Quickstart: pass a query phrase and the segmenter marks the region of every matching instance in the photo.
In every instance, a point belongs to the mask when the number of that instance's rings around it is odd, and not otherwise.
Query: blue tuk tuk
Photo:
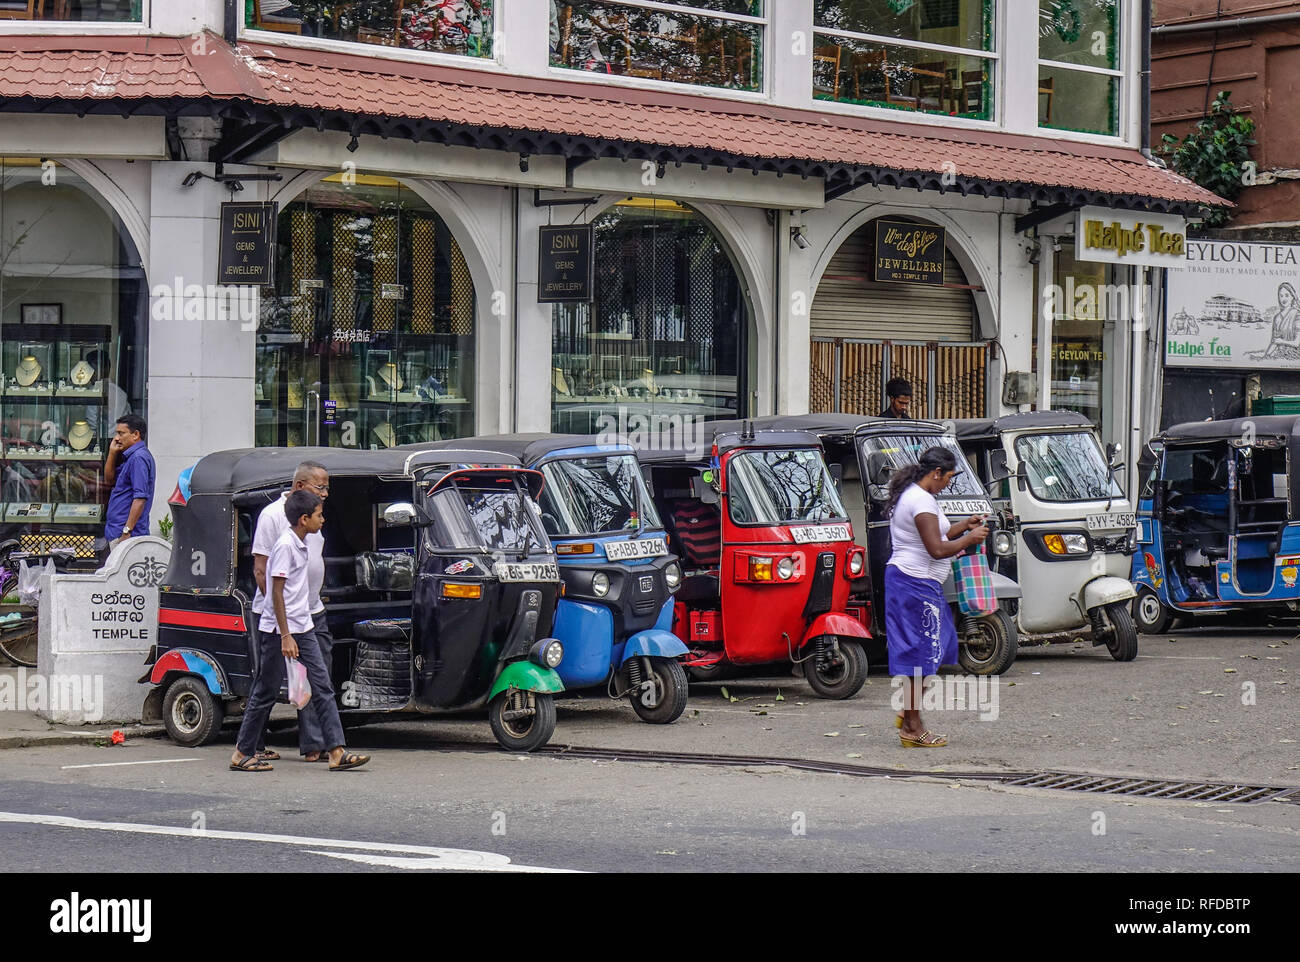
[[[1138,589],[1133,615],[1139,629],[1147,633],[1165,632],[1176,617],[1187,623],[1207,614],[1233,612],[1294,613],[1300,603],[1300,524],[1294,516],[1299,491],[1289,467],[1300,452],[1300,416],[1262,416],[1182,424],[1169,428],[1149,442],[1150,454],[1138,503],[1138,552],[1134,557],[1131,580]]]
[[[683,580],[681,566],[669,550],[665,531],[642,475],[635,448],[625,443],[598,443],[597,437],[582,435],[518,434],[434,442],[477,452],[482,461],[506,460],[541,472],[546,481],[539,499],[542,525],[552,542],[565,589],[556,609],[553,633],[564,645],[564,659],[557,669],[568,691],[604,685],[610,698],[627,698],[638,716],[647,723],[668,724],[680,717],[687,704],[688,680],[678,658],[688,654],[688,648],[673,632],[673,596]]]

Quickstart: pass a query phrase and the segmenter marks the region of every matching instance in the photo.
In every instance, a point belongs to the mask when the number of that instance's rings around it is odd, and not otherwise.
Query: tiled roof
[[[231,48],[213,34],[198,38],[0,37],[0,108],[15,109],[44,101],[128,101],[151,100],[226,102],[407,122],[414,128],[438,125],[534,134],[557,150],[578,139],[675,151],[678,158],[702,150],[781,170],[785,162],[935,175],[949,174],[962,180],[1071,189],[1115,197],[1187,206],[1225,203],[1188,180],[1149,162],[1136,150],[1051,139],[787,109],[670,91],[643,91],[601,84],[519,78],[484,69],[463,69],[257,43]]]

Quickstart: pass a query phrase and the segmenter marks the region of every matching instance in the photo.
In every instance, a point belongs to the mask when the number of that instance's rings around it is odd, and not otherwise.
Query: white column
[[[551,0],[498,0],[495,6],[496,58],[514,75],[547,76],[550,56],[549,34],[551,11],[557,4]]]
[[[769,17],[767,51],[764,69],[772,101],[782,106],[808,108],[813,107],[811,59],[814,44],[813,27],[813,0],[768,0],[766,5]]]
[[[1005,129],[1010,132],[1037,133],[1038,103],[1038,35],[1036,27],[1039,21],[1038,0],[998,0],[1000,27],[998,35],[1002,81],[998,89],[1002,100],[1001,115]]]
[[[812,279],[815,252],[826,246],[827,238],[816,238],[811,227],[805,224],[800,215],[782,211],[777,214],[777,230],[774,240],[777,249],[778,295],[773,310],[780,346],[777,392],[775,413],[790,414],[808,413],[810,405],[810,321],[813,296]],[[808,247],[803,249],[792,241],[792,225],[798,219]]]
[[[224,33],[225,0],[152,0],[149,24],[152,32],[169,36],[186,36],[196,34],[206,29],[220,36]]]
[[[1023,408],[1001,405],[1002,383],[1008,371],[1029,372],[1033,367],[1033,350],[1035,301],[1041,306],[1040,293],[1034,286],[1034,266],[1027,261],[1029,244],[1025,234],[1015,232],[1015,222],[1019,214],[1013,211],[998,215],[998,229],[1001,235],[999,246],[1001,262],[997,268],[998,343],[1002,346],[995,369],[1001,368],[1002,377],[995,378],[989,387],[993,397],[992,411],[1000,413],[1015,413]]]
[[[1049,235],[1038,238],[1040,242],[1039,263],[1039,283],[1033,295],[1038,298],[1038,410],[1051,410],[1052,346],[1055,298],[1044,297],[1044,293],[1053,284],[1054,264],[1053,238]]]
[[[159,467],[151,519],[167,516],[166,498],[171,494],[179,472],[211,452],[254,445],[254,329],[238,320],[217,320],[213,302],[206,296],[217,278],[220,203],[230,198],[223,187],[206,178],[185,189],[180,181],[193,170],[213,172],[212,165],[189,162],[156,162],[151,171],[150,249],[146,256],[150,296],[147,405],[148,445]],[[251,182],[242,196],[258,192]]]
[[[549,222],[558,225],[581,222],[582,206],[538,207],[533,204],[534,191],[521,189],[519,195],[518,281],[514,291],[518,320],[514,338],[514,375],[517,386],[513,401],[514,431],[551,431],[552,305],[538,303],[538,260],[539,228]]]

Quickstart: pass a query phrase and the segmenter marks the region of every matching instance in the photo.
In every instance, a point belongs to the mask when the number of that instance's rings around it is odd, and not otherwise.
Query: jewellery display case
[[[112,354],[110,325],[62,324],[5,324],[0,327],[0,458],[4,462],[0,485],[0,520],[7,524],[22,524],[26,531],[52,537],[65,530],[81,555],[84,541],[102,521],[109,488],[103,480],[103,465],[112,428],[103,371]]]

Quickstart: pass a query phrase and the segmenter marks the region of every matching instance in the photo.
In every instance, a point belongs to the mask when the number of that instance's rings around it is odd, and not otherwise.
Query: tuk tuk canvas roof
[[[980,418],[958,419],[953,422],[957,438],[991,437],[1005,430],[1063,427],[1092,426],[1093,422],[1085,416],[1076,412],[1066,411],[1034,411],[1006,415],[995,418]]]
[[[438,450],[448,446],[477,452],[500,455],[526,465],[557,451],[575,448],[606,447],[613,453],[621,451],[631,453],[634,449],[623,440],[611,445],[601,445],[600,436],[572,434],[558,435],[538,432],[485,436],[428,444],[421,447]]]
[[[1300,415],[1268,415],[1255,417],[1213,421],[1189,422],[1169,427],[1158,436],[1161,440],[1169,441],[1192,440],[1228,440],[1250,436],[1290,436],[1295,444],[1300,431]]]

